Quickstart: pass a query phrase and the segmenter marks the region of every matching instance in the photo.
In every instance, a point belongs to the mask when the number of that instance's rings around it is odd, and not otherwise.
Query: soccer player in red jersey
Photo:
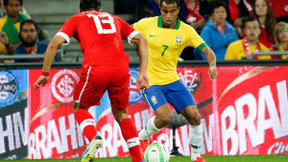
[[[35,90],[41,86],[45,86],[49,79],[49,71],[57,50],[60,45],[69,43],[71,37],[76,38],[79,42],[84,55],[84,60],[82,64],[82,72],[80,80],[76,87],[74,94],[74,102],[73,106],[76,120],[84,134],[90,141],[89,145],[81,157],[81,161],[92,161],[97,149],[101,147],[103,142],[100,136],[96,134],[95,121],[88,111],[89,107],[95,105],[99,105],[103,94],[107,89],[111,103],[112,112],[121,129],[122,134],[128,145],[131,157],[133,162],[144,161],[140,152],[138,133],[135,126],[130,118],[128,118],[127,108],[129,101],[129,83],[130,79],[129,68],[129,56],[124,53],[124,49],[122,39],[126,40],[130,43],[135,43],[138,47],[140,65],[139,74],[137,80],[137,87],[141,90],[145,88],[149,88],[149,81],[147,73],[148,51],[148,47],[146,39],[139,32],[134,30],[130,25],[118,17],[101,11],[101,5],[100,0],[80,0],[80,13],[71,17],[65,22],[63,26],[50,43],[45,54],[42,74],[34,84]]]

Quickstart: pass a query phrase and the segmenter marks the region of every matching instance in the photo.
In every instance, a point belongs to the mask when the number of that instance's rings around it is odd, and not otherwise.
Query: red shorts
[[[129,69],[125,67],[125,68],[117,66],[113,67],[109,66],[90,66],[90,67],[83,69],[80,80],[75,89],[74,96],[74,101],[86,107],[88,107],[96,105],[100,105],[100,100],[107,89],[112,106],[117,109],[122,110],[127,108],[129,101],[129,86],[130,76]]]

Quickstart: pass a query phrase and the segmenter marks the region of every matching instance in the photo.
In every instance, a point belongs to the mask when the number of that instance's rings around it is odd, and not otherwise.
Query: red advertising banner
[[[218,135],[220,138],[222,155],[254,155],[279,154],[288,153],[287,147],[288,143],[288,103],[287,90],[288,70],[287,66],[245,66],[243,67],[238,66],[229,68],[219,67],[219,76],[217,80],[217,95],[218,113],[219,125]]]
[[[208,155],[255,155],[278,154],[288,154],[288,96],[287,92],[288,70],[288,66],[225,66],[217,68],[219,74],[216,80],[210,80],[208,73],[208,67],[179,67],[177,70],[181,79],[192,93],[197,103],[200,114],[203,128],[204,146],[201,153]],[[29,116],[29,127],[28,158],[32,159],[49,158],[64,158],[79,157],[84,150],[85,140],[74,117],[72,105],[72,98],[74,88],[79,79],[81,69],[52,69],[50,72],[50,80],[45,87],[43,87],[36,91],[32,90],[32,85],[41,73],[40,69],[31,69],[29,72],[29,86],[28,103],[30,115]],[[96,106],[91,108],[91,112],[97,122],[96,128],[97,133],[101,135],[104,141],[103,147],[96,153],[96,157],[113,157],[117,156],[121,157],[130,156],[127,145],[121,134],[121,131],[111,112],[110,102],[106,93],[101,100],[101,106]],[[136,79],[138,75],[138,68],[131,68],[130,101],[128,112],[131,118],[135,123],[138,130],[142,129],[146,124],[150,117],[154,114],[135,86]],[[189,136],[189,132],[187,124],[176,128],[175,143],[181,155],[190,156]],[[156,141],[164,144],[171,150],[173,146],[173,131],[169,128],[164,128],[150,138],[152,142]]]
[[[85,149],[85,141],[73,114],[73,95],[74,89],[80,77],[81,69],[50,69],[50,80],[45,87],[42,87],[37,90],[33,90],[33,84],[41,74],[41,70],[30,69],[29,72],[30,79],[29,86],[29,110],[30,114],[29,119],[30,131],[29,131],[28,154],[28,159],[67,158],[79,157]]]

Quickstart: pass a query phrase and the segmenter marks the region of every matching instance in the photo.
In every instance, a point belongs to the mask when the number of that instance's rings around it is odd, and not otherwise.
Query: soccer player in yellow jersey
[[[216,62],[216,58],[214,53],[206,44],[191,26],[187,25],[179,20],[177,16],[180,9],[179,4],[179,0],[161,0],[160,7],[161,16],[157,17],[145,18],[134,24],[133,27],[144,35],[148,42],[149,57],[148,62],[148,74],[151,87],[143,91],[143,95],[148,103],[153,109],[156,115],[156,117],[151,118],[143,129],[139,132],[139,138],[142,144],[152,135],[168,124],[172,118],[172,113],[167,103],[169,103],[175,108],[176,112],[181,114],[186,118],[189,123],[189,142],[191,146],[192,153],[191,158],[192,161],[202,162],[205,161],[200,155],[201,147],[203,142],[202,127],[196,103],[193,97],[189,91],[180,80],[176,70],[179,56],[184,48],[190,45],[206,55],[209,66],[208,74],[212,80],[217,77]],[[142,147],[142,152],[144,152],[145,147]]]

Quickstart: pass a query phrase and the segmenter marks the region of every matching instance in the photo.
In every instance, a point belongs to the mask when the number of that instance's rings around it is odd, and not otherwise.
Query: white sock
[[[194,161],[198,158],[196,157],[200,157],[201,149],[203,142],[203,136],[202,132],[203,128],[202,129],[202,124],[198,125],[189,125],[189,143],[191,146],[191,160]]]
[[[154,134],[160,131],[162,129],[158,129],[155,125],[154,121],[156,116],[155,116],[151,118],[150,118],[147,124],[138,134],[140,140],[148,140],[149,137]]]

